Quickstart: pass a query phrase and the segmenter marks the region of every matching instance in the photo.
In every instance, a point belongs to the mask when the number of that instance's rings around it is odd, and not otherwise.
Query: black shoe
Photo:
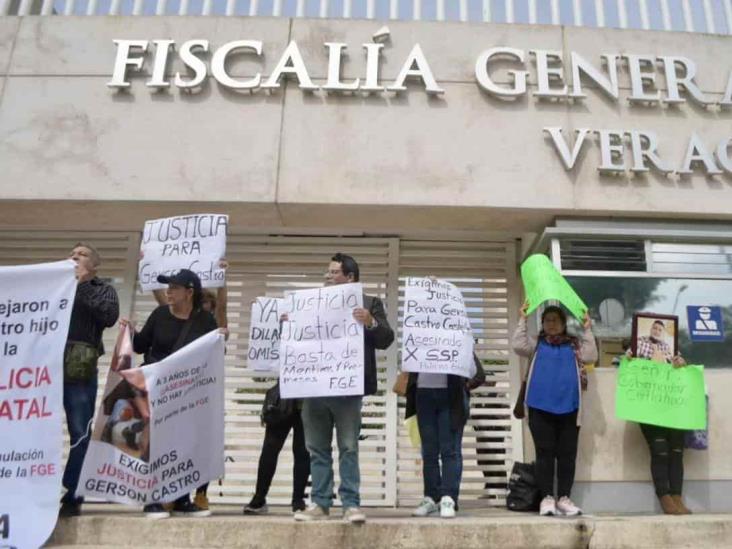
[[[64,518],[77,516],[81,516],[81,503],[63,501],[60,508],[59,513],[59,517]]]
[[[211,515],[211,511],[202,509],[189,500],[182,502],[177,502],[174,504],[172,512],[173,516],[200,517],[206,517]]]
[[[263,515],[268,513],[269,509],[266,503],[258,504],[258,502],[251,501],[248,505],[244,507],[243,512],[244,515]]]
[[[292,509],[293,513],[300,511],[304,511],[307,507],[305,501],[303,500],[298,500],[292,503]]]
[[[146,518],[153,519],[162,519],[170,517],[170,513],[160,504],[150,504],[144,506],[143,511]]]

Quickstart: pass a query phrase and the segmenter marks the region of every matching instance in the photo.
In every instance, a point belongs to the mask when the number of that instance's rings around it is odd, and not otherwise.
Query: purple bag
[[[685,448],[699,450],[708,450],[708,440],[709,416],[708,409],[709,398],[707,394],[706,399],[707,428],[703,430],[694,430],[686,431],[684,444]]]

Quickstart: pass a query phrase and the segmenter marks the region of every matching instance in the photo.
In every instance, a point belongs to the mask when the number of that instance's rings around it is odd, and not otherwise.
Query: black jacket
[[[485,380],[485,373],[479,358],[474,354],[474,362],[476,366],[476,373],[472,379],[467,379],[463,377],[455,375],[447,374],[450,407],[451,427],[455,431],[463,428],[469,418],[470,413],[469,402],[469,391],[481,386]],[[407,386],[405,418],[408,418],[416,414],[416,401],[417,381],[418,373],[410,373]]]
[[[372,329],[364,328],[364,395],[370,395],[375,394],[377,390],[377,386],[376,349],[385,350],[394,342],[394,333],[388,322],[382,301],[378,297],[370,296],[363,294],[363,307],[369,311],[378,325]]]

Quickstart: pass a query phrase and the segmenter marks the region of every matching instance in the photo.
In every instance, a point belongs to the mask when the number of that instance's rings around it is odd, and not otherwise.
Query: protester
[[[360,475],[358,455],[358,445],[361,423],[362,396],[310,397],[304,400],[302,414],[307,449],[310,454],[312,486],[311,503],[306,510],[295,513],[295,520],[302,521],[322,520],[328,517],[333,501],[333,478],[332,441],[334,426],[338,443],[340,483],[338,492],[343,508],[343,519],[352,523],[364,523],[367,517],[360,509]],[[394,341],[394,333],[387,320],[383,303],[379,298],[363,294],[363,308],[354,309],[353,318],[364,326],[364,383],[365,395],[375,394],[377,387],[376,357],[374,349],[387,349]],[[325,276],[325,285],[359,282],[359,266],[353,257],[338,252],[332,258]]]
[[[664,514],[677,515],[683,515],[692,513],[683,502],[682,493],[684,472],[683,467],[683,456],[685,431],[668,427],[639,423],[640,429],[649,447],[651,464],[651,473],[656,494]],[[679,355],[674,356],[670,347],[662,338],[665,327],[661,320],[655,320],[651,327],[650,334],[639,338],[636,353],[636,357],[671,363],[676,368],[686,366],[685,360]],[[632,352],[629,348],[627,355],[632,357]]]
[[[168,304],[157,307],[150,315],[141,331],[133,334],[133,348],[135,352],[144,354],[144,365],[161,361],[176,351],[207,333],[217,329],[216,321],[211,313],[202,309],[203,294],[200,279],[195,273],[187,269],[182,269],[170,276],[158,275],[158,282],[169,285],[165,292]],[[190,500],[190,495],[186,494],[174,501],[172,512],[176,515],[201,517],[210,515],[210,511],[200,508]],[[160,504],[148,504],[143,509],[148,518],[166,518],[170,513]],[[120,324],[128,325],[130,321],[123,319]],[[219,328],[223,333],[227,333],[226,328]],[[195,433],[187,433],[187,436],[195,436]]]
[[[525,357],[531,357],[530,365],[521,391],[529,414],[529,426],[536,450],[536,478],[541,497],[540,515],[545,516],[561,514],[569,516],[580,515],[582,510],[569,499],[574,480],[577,449],[582,410],[582,392],[587,388],[587,378],[584,365],[597,361],[597,349],[591,329],[589,314],[585,314],[583,325],[584,331],[580,339],[567,334],[567,318],[564,310],[556,306],[545,307],[541,317],[542,327],[537,340],[530,339],[527,329],[527,302],[521,309],[521,316],[512,341],[514,352]],[[513,414],[518,418],[524,418],[524,404],[520,396]],[[557,472],[557,500],[554,496],[555,461]]]
[[[470,380],[457,375],[424,373],[410,373],[407,388],[405,419],[416,414],[420,435],[423,466],[424,499],[414,511],[413,516],[424,517],[439,511],[441,518],[454,518],[457,508],[462,472],[462,439],[464,428],[470,414],[470,400],[469,391],[482,385],[485,380],[485,374],[480,360],[474,355],[474,375]]]
[[[97,277],[97,271],[101,263],[99,252],[89,243],[79,242],[72,249],[70,257],[76,264],[75,270],[78,283],[71,316],[68,336],[64,354],[64,374],[63,401],[70,440],[70,450],[63,478],[63,485],[67,490],[61,501],[60,516],[65,517],[80,515],[83,497],[77,496],[76,492],[83,462],[88,446],[97,390],[97,360],[103,353],[102,334],[104,329],[114,325],[119,315],[119,305],[117,293],[113,287]]]

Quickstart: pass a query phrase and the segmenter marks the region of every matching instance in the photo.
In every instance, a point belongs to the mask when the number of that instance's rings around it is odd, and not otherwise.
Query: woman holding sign
[[[561,515],[574,516],[581,514],[581,509],[572,502],[570,494],[574,480],[582,404],[582,391],[586,389],[587,381],[584,365],[597,361],[597,350],[589,316],[585,312],[582,337],[578,338],[567,334],[567,318],[564,310],[556,306],[545,307],[541,317],[542,328],[536,341],[528,336],[527,317],[528,302],[521,308],[521,317],[512,340],[513,348],[517,354],[530,358],[530,365],[514,413],[518,419],[524,418],[524,407],[528,408],[529,426],[536,450],[536,476],[541,498],[540,515],[545,516]],[[557,500],[554,496],[554,479],[555,461],[557,472]]]

